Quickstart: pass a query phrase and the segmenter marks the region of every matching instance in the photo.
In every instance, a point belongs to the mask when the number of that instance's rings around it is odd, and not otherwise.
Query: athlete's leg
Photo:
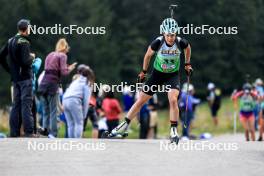
[[[111,131],[110,136],[115,136],[119,134],[123,135],[127,130],[129,124],[132,119],[135,118],[137,113],[139,112],[141,108],[152,96],[145,93],[144,92],[140,92],[139,98],[137,100],[133,105],[129,111],[128,112],[126,118],[125,116],[125,121],[124,121],[121,123],[115,128]]]
[[[179,90],[175,89],[171,89],[168,93],[169,104],[170,108],[170,119],[171,125],[170,134],[170,138],[171,142],[175,142],[177,145],[179,141],[179,136],[177,132],[178,121],[179,117],[179,113],[178,100]]]
[[[178,102],[179,90],[175,89],[171,89],[168,93],[168,97],[170,109],[170,121],[173,122],[177,122],[179,117],[179,111]]]
[[[254,141],[255,141],[255,119],[253,113],[251,117],[249,117],[248,122],[249,127],[249,131],[251,135],[251,140]]]
[[[245,131],[245,135],[246,141],[249,141],[249,129],[247,121],[245,117],[241,115],[240,116],[240,120],[243,127]]]
[[[132,120],[140,110],[142,106],[146,103],[147,103],[147,102],[152,96],[147,94],[143,92],[140,92],[139,98],[136,101],[133,105],[128,112],[126,116],[129,120]]]

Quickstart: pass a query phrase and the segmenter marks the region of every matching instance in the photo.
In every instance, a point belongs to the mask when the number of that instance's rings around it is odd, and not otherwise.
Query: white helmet
[[[177,33],[179,29],[178,27],[178,23],[172,18],[167,18],[162,22],[161,27],[161,32],[167,34],[175,34]]]
[[[261,78],[257,78],[255,82],[256,85],[263,85],[263,82]]]
[[[194,89],[194,87],[191,83],[189,86],[189,91],[193,91]]]
[[[210,90],[214,89],[215,88],[215,84],[211,82],[209,83],[208,84],[207,89]]]

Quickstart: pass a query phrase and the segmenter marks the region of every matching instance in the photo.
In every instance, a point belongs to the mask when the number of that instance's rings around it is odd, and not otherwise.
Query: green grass
[[[191,134],[197,135],[197,136],[204,132],[208,132],[214,135],[218,135],[226,133],[233,133],[233,115],[234,113],[232,101],[228,98],[224,98],[222,101],[222,105],[220,110],[218,114],[219,124],[216,128],[213,123],[208,105],[206,102],[201,104],[202,105],[197,106],[195,118],[193,122],[192,127]],[[162,110],[158,111],[158,137],[167,137],[169,133],[169,125],[170,127],[169,118],[169,113],[167,108],[166,110]],[[137,120],[133,120],[131,124],[131,129],[132,133],[129,134],[129,138],[138,138],[139,134],[139,124]],[[8,117],[7,119],[8,114],[3,114],[0,119],[0,131],[8,134]],[[84,136],[86,138],[91,138],[91,133],[92,127],[90,122],[88,122],[87,130],[85,131]],[[63,123],[59,123],[59,132],[58,137],[64,137],[65,127]],[[237,126],[238,132],[242,132],[243,130],[237,118]],[[179,125],[179,131],[181,135],[181,125]]]
[[[191,134],[198,136],[202,133],[207,132],[211,133],[213,135],[218,135],[226,133],[232,133],[233,131],[233,118],[234,112],[233,105],[232,101],[228,98],[224,98],[222,101],[222,105],[220,110],[218,114],[219,123],[217,127],[214,126],[209,107],[208,106],[207,102],[203,103],[197,107],[195,116],[195,120],[193,122],[192,127]],[[167,137],[169,133],[169,129],[170,125],[169,120],[169,112],[167,108],[166,110],[162,110],[158,111],[158,136],[161,137]],[[134,139],[138,138],[139,134],[139,124],[137,120],[133,120],[135,121],[132,121],[131,126],[132,133],[129,134],[129,138]],[[91,137],[91,125],[89,121],[87,128],[87,129],[84,134],[85,137]],[[237,117],[237,132],[243,132],[243,129]],[[63,125],[60,131],[59,136],[62,137],[64,129]],[[179,131],[181,134],[181,125],[179,125]]]
[[[9,128],[8,121],[8,116],[9,116],[7,112],[2,112],[4,111],[0,110],[0,132],[7,134],[9,130],[9,129],[8,126]]]
[[[216,128],[213,124],[213,120],[210,113],[210,110],[207,103],[204,103],[197,107],[196,116],[195,120],[193,124],[193,128],[192,133],[197,135],[202,133],[204,132],[208,132],[214,135],[217,135],[225,133],[232,133],[233,131],[233,124],[234,112],[233,105],[232,101],[228,98],[226,98],[222,100],[222,105],[220,110],[218,113],[218,117],[219,123],[217,127]],[[242,133],[243,129],[237,117],[237,131]]]

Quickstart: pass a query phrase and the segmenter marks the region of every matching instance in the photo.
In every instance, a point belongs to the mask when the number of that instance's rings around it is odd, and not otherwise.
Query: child
[[[94,75],[92,70],[87,66],[82,64],[78,66],[77,70],[77,74],[81,75],[78,77],[73,81],[72,82],[69,87],[66,91],[63,98],[63,105],[65,116],[67,121],[68,129],[68,137],[71,138],[80,138],[82,137],[83,129],[83,123],[88,111],[88,104],[92,90],[91,85],[93,84],[94,80]]]
[[[116,127],[118,125],[119,121],[119,115],[121,114],[122,110],[120,105],[117,99],[114,98],[114,95],[112,91],[106,93],[105,98],[102,103],[102,108],[104,112],[107,119],[107,124],[109,132],[110,131]]]

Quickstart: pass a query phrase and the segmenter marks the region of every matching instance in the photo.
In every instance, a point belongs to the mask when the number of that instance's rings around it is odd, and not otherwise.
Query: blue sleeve
[[[34,75],[35,74],[37,74],[39,72],[42,62],[41,58],[35,58],[33,61],[32,67]]]
[[[197,104],[195,105],[200,104],[201,100],[192,96],[191,98],[192,104]]]

